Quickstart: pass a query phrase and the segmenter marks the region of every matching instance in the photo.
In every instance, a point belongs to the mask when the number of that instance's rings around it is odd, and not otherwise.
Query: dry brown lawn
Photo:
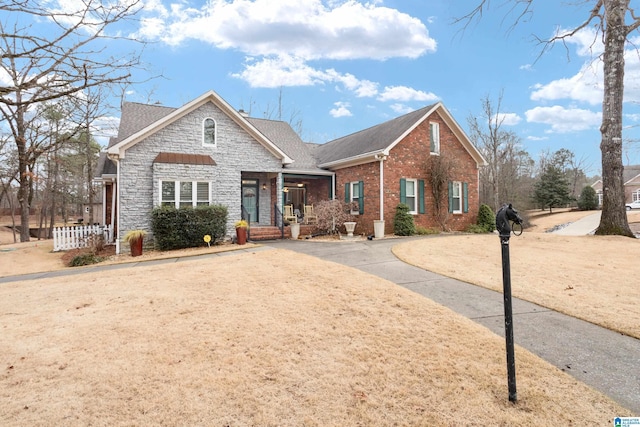
[[[613,417],[634,414],[523,349],[517,347],[518,404],[508,403],[503,340],[483,327],[401,287],[361,271],[300,254],[275,249],[153,266],[0,284],[0,426],[48,425],[55,426],[98,425],[333,426],[398,426],[467,425],[472,426],[611,425]],[[1,269],[26,257],[21,248],[26,245],[33,260],[52,254],[31,242],[0,254]],[[430,243],[477,236],[452,236],[423,240]],[[499,246],[495,235],[489,246]]]
[[[586,213],[580,212],[569,212],[556,215],[531,218],[537,226],[527,230],[520,236],[510,238],[510,251],[512,290],[514,296],[640,339],[640,288],[637,283],[640,272],[640,239],[610,236],[561,236],[543,232],[559,223],[575,221]],[[502,272],[501,245],[497,235],[452,235],[445,238],[436,238],[401,244],[393,248],[394,254],[406,262],[434,272],[498,291],[502,291]],[[640,212],[629,214],[629,221],[640,221]]]

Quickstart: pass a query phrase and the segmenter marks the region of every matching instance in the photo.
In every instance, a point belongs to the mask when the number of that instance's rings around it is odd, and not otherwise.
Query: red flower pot
[[[129,242],[130,244],[131,256],[134,256],[133,257],[142,255],[143,247],[143,238],[138,238],[140,239],[134,239]]]
[[[242,245],[246,244],[247,238],[247,228],[243,227],[238,227],[237,229],[236,227],[237,243],[238,245]]]

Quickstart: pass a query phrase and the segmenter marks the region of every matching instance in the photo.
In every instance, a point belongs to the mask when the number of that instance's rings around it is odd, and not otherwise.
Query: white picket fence
[[[57,251],[88,247],[92,244],[91,235],[104,236],[105,244],[109,244],[114,242],[113,235],[113,229],[110,225],[106,226],[91,225],[89,226],[79,226],[57,227],[53,228],[53,252]]]

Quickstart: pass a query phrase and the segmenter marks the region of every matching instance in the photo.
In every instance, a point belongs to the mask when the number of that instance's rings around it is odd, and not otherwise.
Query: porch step
[[[251,226],[250,231],[250,236],[249,240],[253,241],[276,240],[282,238],[281,232],[279,228],[274,226]],[[301,236],[311,234],[316,231],[316,227],[312,225],[302,225],[301,223],[300,232]],[[289,226],[284,226],[284,238],[289,239],[291,238],[291,230]]]

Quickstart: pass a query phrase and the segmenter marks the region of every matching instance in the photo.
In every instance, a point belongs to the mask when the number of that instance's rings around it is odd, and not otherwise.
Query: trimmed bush
[[[496,224],[496,220],[495,215],[492,209],[486,204],[482,204],[479,209],[477,221],[477,226],[481,228],[485,232],[494,232]],[[482,231],[475,231],[467,230],[475,233],[480,232],[484,232]]]
[[[410,236],[416,234],[416,229],[413,217],[410,213],[410,209],[408,205],[402,203],[397,206],[396,211],[394,217],[394,234],[400,236]]]
[[[152,229],[156,247],[160,250],[168,250],[202,246],[206,245],[203,239],[206,234],[211,236],[211,244],[218,244],[222,242],[226,234],[227,212],[226,206],[218,205],[211,206],[185,207],[177,209],[173,207],[163,207],[155,208],[152,212]]]
[[[595,190],[590,186],[585,186],[581,192],[580,196],[577,203],[579,210],[594,210],[598,208],[599,201]]]

